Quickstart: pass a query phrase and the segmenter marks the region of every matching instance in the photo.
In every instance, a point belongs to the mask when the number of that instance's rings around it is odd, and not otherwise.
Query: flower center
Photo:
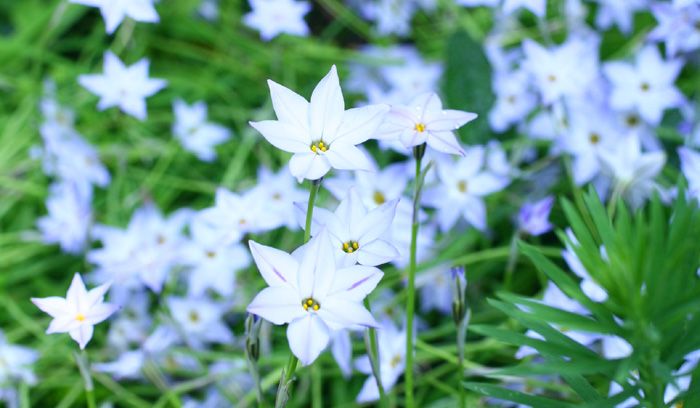
[[[189,320],[193,323],[195,323],[199,322],[200,318],[200,317],[197,311],[193,310],[191,311],[190,311],[188,316]]]
[[[594,145],[598,144],[600,142],[600,138],[601,139],[599,134],[594,132],[590,134],[589,139],[590,143]]]
[[[414,128],[417,132],[422,133],[426,130],[426,125],[423,123],[417,123]]]
[[[390,361],[390,365],[392,368],[396,368],[401,362],[402,360],[402,356],[398,354],[394,356],[393,357]]]
[[[353,253],[359,249],[359,242],[350,240],[342,244],[342,247],[343,251],[349,254]]]
[[[318,311],[320,308],[320,303],[319,303],[314,299],[310,297],[302,301],[302,305],[305,311],[309,311],[310,308],[314,311]]]
[[[86,316],[84,314],[80,313],[78,313],[75,318],[76,320],[80,322],[84,322],[86,320]]]
[[[386,200],[386,199],[383,193],[379,191],[375,191],[373,195],[373,199],[375,203],[379,205],[383,204]]]
[[[628,115],[625,120],[626,123],[628,127],[636,127],[639,123],[640,121],[638,117],[634,115]]]
[[[640,86],[641,90],[645,92],[648,91],[649,91],[650,87],[649,83],[645,82],[642,82]]]
[[[468,189],[468,183],[464,180],[460,180],[457,184],[457,188],[459,192],[464,193],[466,193]]]
[[[216,257],[216,252],[212,251],[207,251],[206,254],[207,257],[211,259]]]
[[[310,147],[311,151],[317,154],[319,154],[319,152],[325,152],[327,151],[329,146],[325,144],[322,140],[319,140],[319,141],[312,143]]]

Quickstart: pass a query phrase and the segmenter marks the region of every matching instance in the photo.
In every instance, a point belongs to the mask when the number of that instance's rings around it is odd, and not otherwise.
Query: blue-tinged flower
[[[143,22],[154,23],[159,21],[159,17],[154,5],[154,0],[69,0],[73,3],[99,8],[105,22],[105,26],[107,34],[112,34],[125,18],[129,17],[136,21]]]
[[[615,0],[596,0],[600,5],[597,13],[595,22],[597,26],[603,29],[609,29],[614,25],[618,27],[623,34],[628,34],[632,31],[634,22],[634,16],[635,12],[645,10],[648,5],[648,0],[627,0],[623,1]]]
[[[337,269],[333,249],[325,229],[301,248],[300,260],[285,252],[249,241],[251,251],[255,262],[263,278],[269,286],[261,291],[248,306],[247,311],[271,322],[276,325],[288,324],[287,336],[292,353],[305,365],[312,363],[330,342],[331,331],[359,327],[378,327],[377,322],[362,304],[363,299],[374,289],[383,275],[379,268],[355,265],[347,268]]]
[[[610,99],[611,107],[620,110],[636,110],[643,119],[652,125],[658,125],[662,118],[664,110],[680,106],[683,101],[683,96],[674,85],[676,79],[683,65],[682,61],[678,59],[664,60],[655,46],[645,46],[637,55],[634,64],[618,61],[606,63],[603,68],[603,72],[611,82],[613,87]]]
[[[497,98],[495,103],[489,114],[489,123],[492,129],[498,132],[502,132],[506,130],[511,126],[519,123],[525,119],[530,112],[535,108],[537,100],[535,95],[530,88],[528,83],[527,72],[521,69],[517,70],[498,72],[494,75],[493,84],[493,88]]]
[[[37,226],[42,234],[44,242],[49,244],[58,243],[63,251],[73,254],[81,252],[85,247],[88,240],[88,234],[92,219],[92,211],[91,206],[92,192],[89,186],[66,182],[62,182],[51,185],[50,194],[45,204],[48,210],[48,215],[37,219]]]
[[[46,332],[47,334],[68,332],[79,345],[83,350],[92,337],[95,325],[107,319],[119,308],[115,304],[104,303],[104,297],[110,287],[110,283],[101,285],[89,291],[85,287],[80,274],[76,273],[68,290],[66,298],[55,297],[41,298],[32,298],[31,301],[40,309],[53,318]]]
[[[229,328],[225,325],[222,319],[224,313],[231,307],[225,303],[215,302],[206,298],[190,298],[170,297],[167,302],[171,315],[182,331],[183,338],[187,344],[196,349],[201,349],[205,343],[210,343],[229,344],[233,342],[233,335]]]
[[[269,41],[275,37],[283,33],[299,36],[307,36],[309,33],[309,29],[303,17],[311,10],[311,5],[305,1],[283,0],[249,0],[252,11],[246,14],[243,18],[244,24],[259,31],[261,38],[265,41]]]
[[[300,182],[304,179],[315,180],[321,178],[332,168],[343,170],[371,170],[371,163],[365,154],[356,146],[373,137],[389,109],[387,105],[372,105],[346,110],[335,65],[319,83],[313,91],[310,102],[292,91],[270,80],[268,81],[274,109],[278,119],[249,123],[257,130],[273,145],[279,149],[293,153],[289,166],[290,171]]]
[[[554,198],[552,195],[533,203],[527,203],[522,206],[518,214],[518,224],[519,230],[533,236],[541,235],[551,230],[552,226],[549,220],[549,216],[554,203]]]
[[[700,22],[700,3],[694,0],[674,0],[671,2],[657,2],[651,6],[651,10],[658,22],[658,26],[653,29],[649,34],[649,39],[653,41],[665,42],[667,56],[674,56],[682,52],[691,52],[700,48],[700,30],[697,29]]]
[[[405,329],[399,330],[390,320],[384,320],[380,328],[377,332],[377,341],[379,360],[378,364],[382,385],[386,391],[391,390],[405,370],[406,340],[407,333]],[[366,355],[359,358],[355,361],[355,366],[360,372],[369,375],[355,400],[359,403],[364,403],[379,400],[379,392],[376,380],[373,374],[369,357]]]
[[[39,359],[39,353],[31,348],[16,345],[8,343],[2,331],[0,331],[0,384],[4,385],[9,384],[15,381],[21,381],[31,385],[36,383],[36,377],[31,366]]]
[[[681,169],[688,183],[687,191],[690,196],[696,199],[700,200],[700,153],[697,152],[687,147],[680,147],[678,151],[681,163]]]
[[[100,97],[97,107],[100,111],[117,106],[124,112],[140,120],[145,120],[147,116],[146,103],[145,99],[163,89],[168,84],[166,80],[149,78],[149,60],[145,58],[128,67],[112,52],[108,51],[104,56],[104,74],[97,74],[81,75],[78,79],[79,83],[91,92]]]
[[[206,102],[200,101],[189,105],[179,98],[173,104],[175,119],[172,130],[174,135],[181,143],[185,149],[195,154],[200,160],[210,162],[216,158],[215,146],[224,142],[230,138],[231,134],[230,130],[220,125],[209,122],[207,117],[208,115]]]

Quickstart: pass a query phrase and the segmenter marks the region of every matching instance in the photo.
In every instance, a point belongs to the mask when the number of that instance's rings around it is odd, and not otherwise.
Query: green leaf
[[[447,108],[456,109],[477,113],[479,117],[459,131],[462,141],[470,144],[485,143],[492,139],[490,128],[488,122],[488,114],[495,100],[491,87],[492,80],[491,75],[492,70],[481,44],[475,41],[465,31],[457,31],[448,39],[443,90]]]
[[[563,408],[574,407],[575,405],[552,399],[534,396],[520,392],[503,388],[502,387],[490,384],[473,382],[467,382],[463,384],[468,389],[486,396],[539,408]]]

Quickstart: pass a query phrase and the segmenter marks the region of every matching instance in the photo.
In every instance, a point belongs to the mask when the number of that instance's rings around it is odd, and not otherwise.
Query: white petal
[[[484,203],[481,199],[473,198],[465,206],[463,213],[466,220],[472,225],[479,230],[482,231],[486,229],[486,208]]]
[[[59,333],[63,333],[68,332],[75,329],[81,325],[81,322],[76,319],[75,316],[68,315],[64,315],[56,318],[51,321],[46,331],[47,334]]]
[[[285,252],[271,247],[259,244],[251,239],[249,246],[255,262],[265,282],[270,286],[287,286],[296,287],[298,263],[292,256]]]
[[[369,311],[367,311],[361,303],[337,297],[329,297],[321,304],[321,308],[317,313],[331,329],[336,330],[353,327],[358,325],[368,327],[379,327],[379,325]]]
[[[79,343],[79,347],[83,350],[92,337],[94,329],[92,325],[87,324],[83,324],[78,327],[70,331],[69,333],[72,339]]]
[[[364,152],[355,146],[338,141],[336,141],[325,154],[325,156],[332,167],[341,170],[359,170],[370,171],[373,169],[373,165]]]
[[[303,308],[301,303],[303,299],[299,295],[296,291],[289,287],[277,286],[279,287],[269,287],[262,290],[253,300],[247,308],[248,312],[256,315],[277,325],[288,323],[295,319],[302,318],[307,312]]]
[[[136,21],[145,22],[149,22],[153,23],[159,21],[159,17],[157,12],[154,7],[151,0],[144,1],[133,1],[129,3],[129,7],[127,9],[126,14],[132,18]]]
[[[426,141],[431,148],[444,153],[453,154],[464,156],[465,153],[453,132],[449,131],[431,131]]]
[[[85,314],[85,319],[87,324],[93,325],[97,324],[105,320],[120,308],[116,305],[107,303],[103,303],[94,306],[89,310]]]
[[[368,244],[362,245],[357,253],[357,260],[359,264],[369,266],[377,266],[391,261],[395,259],[400,255],[397,249],[389,243],[383,240],[377,239]]]
[[[274,146],[284,151],[295,153],[307,153],[312,154],[310,149],[311,141],[308,134],[303,128],[297,127],[289,123],[279,121],[267,120],[259,122],[250,122],[249,124],[264,136],[263,137]]]
[[[363,300],[377,285],[383,276],[383,272],[377,268],[369,266],[364,266],[356,265],[346,268],[340,269],[336,271],[329,295],[332,297],[341,297],[348,300],[359,302]]]
[[[302,365],[308,365],[312,363],[328,345],[330,338],[329,330],[325,323],[316,315],[312,313],[308,313],[307,317],[293,321],[288,325],[287,334],[290,348],[295,356],[299,359]]]
[[[477,118],[478,115],[474,113],[456,110],[442,110],[444,111],[434,113],[426,118],[426,127],[431,131],[452,131],[461,127],[465,124]]]
[[[271,80],[268,80],[269,87],[274,110],[279,121],[289,123],[298,128],[306,130],[308,135],[309,102],[301,96],[287,88]],[[306,147],[309,148],[308,144]]]
[[[331,352],[339,367],[344,378],[349,378],[352,373],[352,343],[349,331],[347,330],[340,330],[342,331],[335,332],[332,337],[332,343]]]
[[[369,243],[375,240],[384,234],[392,224],[398,203],[399,200],[392,200],[392,201],[385,203],[374,209],[368,212],[364,218],[359,223],[356,230],[358,234],[357,238],[362,248],[362,243]]]
[[[290,173],[300,182],[305,179],[312,180],[316,180],[321,178],[329,171],[331,167],[327,159],[323,156],[311,152],[307,153],[295,153],[290,160],[289,167]]]
[[[311,97],[309,114],[311,127],[311,134],[312,138],[334,138],[343,118],[344,108],[344,102],[335,65],[333,65],[330,71],[319,83],[314,90]]]
[[[332,139],[328,139],[329,143],[337,140],[341,140],[345,143],[355,145],[362,143],[374,136],[390,109],[389,105],[371,105],[358,108],[350,109],[344,112],[343,119],[336,134]]]
[[[299,268],[298,284],[299,292],[302,297],[325,297],[330,289],[335,273],[335,261],[333,248],[327,230],[323,229],[317,236],[311,239],[304,247],[304,253]]]
[[[41,310],[46,313],[55,318],[72,312],[73,309],[74,308],[67,303],[66,299],[59,297],[49,297],[45,298],[31,298],[31,301]]]
[[[370,375],[366,380],[356,399],[356,402],[361,404],[370,402],[375,401],[379,399],[379,392],[376,380],[373,375]]]
[[[67,293],[66,300],[69,304],[71,304],[75,306],[77,310],[83,310],[83,307],[88,305],[88,296],[87,291],[80,275],[81,274],[75,273],[70,286]]]

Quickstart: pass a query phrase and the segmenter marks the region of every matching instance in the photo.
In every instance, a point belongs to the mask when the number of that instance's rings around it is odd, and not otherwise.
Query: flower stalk
[[[94,393],[94,386],[92,378],[90,372],[89,368],[89,364],[87,354],[83,349],[81,352],[74,351],[74,357],[80,373],[84,383],[84,388],[86,396],[87,404],[88,408],[96,408],[96,405]]]
[[[285,407],[289,398],[289,394],[291,389],[291,385],[294,379],[294,374],[299,361],[299,359],[291,352],[286,368],[282,371],[275,404],[275,408],[280,408]],[[304,234],[304,243],[309,242],[311,235],[311,228],[314,206],[315,201],[322,182],[322,178],[312,180],[306,214]]]

